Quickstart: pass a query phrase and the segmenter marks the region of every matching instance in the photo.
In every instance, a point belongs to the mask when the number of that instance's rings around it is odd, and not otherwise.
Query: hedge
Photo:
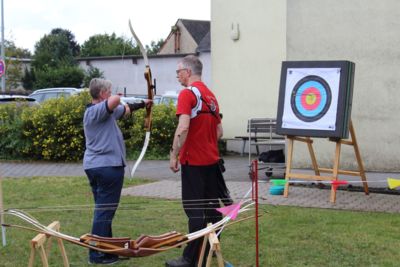
[[[77,161],[82,159],[85,147],[82,119],[86,106],[90,101],[89,93],[85,92],[69,98],[53,99],[43,102],[41,106],[30,107],[23,104],[9,104],[0,106],[0,157],[4,159],[31,159],[35,160],[42,159],[54,161]],[[177,123],[174,106],[157,105],[153,107],[153,119],[151,137],[147,153],[155,157],[166,157],[170,148]],[[144,126],[144,110],[139,110],[129,117],[119,122],[123,135],[131,137],[125,141],[128,155],[133,156],[139,154],[143,145],[145,133]]]

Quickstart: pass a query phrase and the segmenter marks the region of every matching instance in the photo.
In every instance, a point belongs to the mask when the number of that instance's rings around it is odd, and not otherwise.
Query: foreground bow
[[[131,24],[129,19],[129,27],[132,34],[140,50],[144,60],[145,68],[144,76],[147,82],[148,99],[153,100],[155,94],[154,89],[155,91],[155,85],[153,84],[151,72],[147,55],[147,53],[140,40],[134,31]],[[143,147],[139,157],[136,161],[132,169],[131,174],[132,179],[137,168],[144,156],[146,152],[148,145],[150,141],[151,123],[152,117],[152,109],[151,105],[146,106],[146,113],[144,127],[146,131],[145,139]]]
[[[4,224],[1,226],[14,227],[38,232],[64,240],[77,245],[98,251],[126,257],[142,257],[151,255],[178,247],[189,242],[202,237],[227,225],[231,218],[226,216],[218,222],[198,231],[185,235],[175,231],[172,231],[158,236],[142,235],[135,239],[130,239],[129,237],[109,238],[88,234],[84,234],[79,238],[67,235],[59,232],[42,224],[31,216],[21,211],[12,209],[4,211],[4,214],[15,216],[32,225],[34,228],[25,227],[16,225]],[[239,210],[238,214],[249,210],[254,203],[249,201],[247,205]],[[247,217],[241,220],[246,220],[254,217]]]

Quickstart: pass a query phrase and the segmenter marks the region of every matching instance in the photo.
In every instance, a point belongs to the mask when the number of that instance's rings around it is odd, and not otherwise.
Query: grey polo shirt
[[[117,120],[123,116],[125,112],[125,107],[121,104],[112,111],[108,109],[107,101],[96,104],[89,104],[85,112],[83,121],[86,145],[83,162],[83,166],[85,170],[99,167],[126,166],[126,156],[125,145],[122,133],[117,124]]]

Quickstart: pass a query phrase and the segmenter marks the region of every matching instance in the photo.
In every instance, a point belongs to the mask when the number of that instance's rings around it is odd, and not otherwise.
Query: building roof
[[[180,19],[180,20],[187,30],[192,36],[198,45],[203,39],[210,31],[210,21],[192,20],[184,19]]]
[[[200,42],[197,47],[196,52],[211,52],[211,44],[210,31],[209,31]]]

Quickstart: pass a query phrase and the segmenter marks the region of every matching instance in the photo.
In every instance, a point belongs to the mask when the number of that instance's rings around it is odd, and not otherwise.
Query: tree
[[[31,52],[27,49],[16,47],[14,41],[5,40],[5,51],[6,57],[25,58],[31,58]]]
[[[162,44],[163,46],[164,41],[165,40],[161,39],[157,42],[153,41],[152,40],[150,46],[146,45],[146,49],[148,54],[151,55],[155,55],[160,51]]]
[[[22,82],[23,87],[28,90],[32,90],[34,87],[34,83],[36,79],[35,76],[34,70],[32,67],[30,70],[27,68],[25,68],[24,73],[24,75],[21,80]]]
[[[92,36],[86,41],[83,44],[81,48],[81,57],[107,56],[112,56],[135,55],[140,55],[140,49],[129,40],[123,37],[117,37],[114,33],[110,35],[106,34],[99,34]]]
[[[66,65],[74,65],[75,63],[74,57],[67,38],[65,35],[57,34],[50,35],[46,35],[40,39],[40,41],[35,44],[35,53],[33,57],[33,61],[32,65],[37,71],[46,68],[51,67],[55,68]]]
[[[70,31],[57,28],[52,30],[49,35],[44,35],[35,45],[35,52],[32,65],[34,69],[34,76],[33,89],[52,87],[80,87],[82,83],[84,76],[83,70],[79,68],[74,58],[74,54],[78,46],[74,39],[74,35]]]
[[[90,65],[87,71],[86,70],[85,76],[83,82],[83,87],[89,87],[89,82],[90,84],[91,79],[96,78],[104,78],[104,73],[99,69],[95,67],[91,66]]]
[[[57,68],[50,67],[46,67],[40,71],[36,71],[36,80],[34,83],[34,89],[42,88],[61,87],[77,87],[77,88],[81,87],[82,82],[85,75],[83,70],[77,66],[61,66]]]
[[[21,86],[21,82],[23,75],[23,66],[22,59],[31,57],[29,50],[17,47],[13,41],[5,40],[4,46],[5,48],[5,54],[6,58],[5,62],[6,68],[7,91],[16,89]]]
[[[79,56],[80,52],[80,45],[76,42],[75,37],[75,35],[70,31],[65,29],[59,28],[55,28],[49,33],[52,35],[62,35],[66,37],[68,41],[69,45],[70,48],[74,57]]]

